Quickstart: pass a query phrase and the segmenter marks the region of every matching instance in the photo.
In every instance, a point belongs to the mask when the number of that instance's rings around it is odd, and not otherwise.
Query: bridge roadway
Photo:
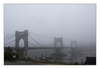
[[[29,47],[28,46],[28,50],[37,49],[55,49],[55,48],[55,47]],[[63,47],[63,49],[71,49],[71,47]],[[16,48],[14,47],[10,47],[11,49],[16,50]],[[19,47],[19,49],[24,49],[24,47]],[[8,49],[6,48],[8,47],[4,47],[4,50]],[[58,48],[60,47],[56,47],[57,49]]]

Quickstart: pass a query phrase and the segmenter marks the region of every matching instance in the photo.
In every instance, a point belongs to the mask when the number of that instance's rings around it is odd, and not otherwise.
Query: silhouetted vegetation
[[[13,56],[13,52],[11,48],[9,46],[4,52],[4,58],[5,62],[6,60],[10,61],[9,60],[11,61]]]
[[[12,61],[13,59],[13,55],[16,55],[16,58],[18,58],[18,54],[14,53],[12,49],[10,47],[6,47],[8,48],[4,51],[4,61]]]

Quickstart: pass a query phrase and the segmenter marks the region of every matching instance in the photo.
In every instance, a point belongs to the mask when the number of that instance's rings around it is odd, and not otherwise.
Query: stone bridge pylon
[[[77,41],[75,40],[70,42],[72,52],[71,50],[71,59],[76,58],[77,61]]]
[[[17,31],[15,33],[15,45],[16,51],[18,54],[20,59],[21,58],[25,56],[27,56],[28,44],[28,30],[26,30],[21,32]],[[19,43],[22,38],[24,42],[24,49],[20,49],[19,47]]]
[[[63,38],[62,37],[58,38],[55,37],[54,40],[54,48],[55,46],[54,51],[55,49],[54,55],[55,59],[61,59],[63,56],[64,55],[66,54],[62,53],[63,45]],[[60,47],[57,47],[57,43],[59,42],[60,43]]]

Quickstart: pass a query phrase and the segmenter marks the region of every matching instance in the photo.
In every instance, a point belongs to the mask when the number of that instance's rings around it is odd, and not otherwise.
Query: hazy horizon
[[[28,30],[29,34],[30,35],[40,43],[44,45],[47,45],[54,41],[54,37],[59,37],[57,38],[63,37],[63,42],[69,46],[70,46],[70,41],[73,40],[77,40],[77,43],[80,44],[91,44],[91,43],[95,44],[96,42],[96,4],[4,4],[4,35],[15,34],[15,31],[21,31]],[[47,37],[44,37],[36,34],[47,35]],[[30,39],[29,40],[30,42],[34,42]],[[37,33],[34,35],[32,35],[32,33]],[[12,41],[14,38],[10,40]],[[51,36],[53,37],[48,37]],[[22,42],[21,40],[20,43]]]

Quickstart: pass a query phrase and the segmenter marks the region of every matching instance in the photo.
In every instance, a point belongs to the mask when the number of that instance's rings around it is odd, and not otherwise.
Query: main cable
[[[30,43],[31,45],[38,46],[34,44],[28,41],[28,43]]]
[[[64,42],[62,42],[66,45],[64,46],[69,46]]]
[[[30,34],[42,37],[43,37],[47,38],[45,37],[53,38],[55,37],[51,36],[40,34],[33,33],[29,32]]]
[[[12,41],[8,43],[4,44],[5,45],[9,44],[15,41],[14,39],[13,41]]]
[[[41,44],[35,40],[29,35],[30,38],[38,44],[42,46],[45,46]]]
[[[12,36],[6,37],[3,38],[6,39],[7,39],[12,37],[13,36],[15,35],[12,35]]]
[[[49,46],[53,44],[53,40],[51,43],[45,45],[45,46]]]
[[[5,42],[9,40],[15,36],[15,35],[12,36],[8,38],[10,39],[4,40],[4,42]]]
[[[13,34],[10,34],[3,37],[7,37]],[[13,33],[14,34],[14,33]]]

